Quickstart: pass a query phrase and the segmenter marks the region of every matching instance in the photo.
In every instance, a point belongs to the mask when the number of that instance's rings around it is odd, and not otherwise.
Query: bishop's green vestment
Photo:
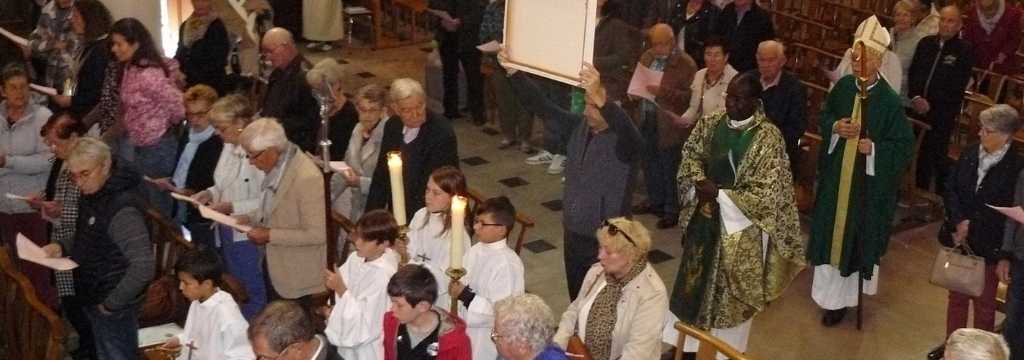
[[[873,269],[886,250],[900,183],[910,161],[914,137],[910,123],[906,118],[900,97],[882,77],[875,84],[869,87],[866,104],[862,103],[867,125],[867,137],[874,142],[873,166],[874,175],[867,175],[864,171],[852,172],[852,177],[862,177],[862,181],[852,180],[848,197],[845,227],[836,231],[837,205],[841,201],[840,189],[846,139],[840,138],[830,151],[833,124],[840,119],[852,117],[859,88],[853,75],[848,75],[837,82],[828,96],[820,118],[820,127],[824,140],[819,151],[815,207],[813,211],[810,241],[808,245],[808,258],[813,265],[832,264],[845,276],[859,271],[864,278],[871,279]],[[859,236],[863,244],[863,261],[856,261],[855,239]],[[843,235],[841,239],[835,238],[834,233]],[[869,192],[863,200],[865,187]],[[833,256],[833,245],[838,248]]]

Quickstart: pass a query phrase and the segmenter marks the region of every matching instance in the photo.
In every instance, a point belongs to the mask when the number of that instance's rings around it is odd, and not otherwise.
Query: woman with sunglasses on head
[[[598,263],[592,266],[586,275],[578,296],[563,314],[553,342],[565,349],[571,336],[576,335],[582,340],[595,360],[622,359],[658,359],[661,352],[661,337],[665,316],[668,310],[668,299],[664,283],[647,260],[647,254],[651,247],[650,233],[640,222],[619,217],[607,220],[596,233],[599,244]]]

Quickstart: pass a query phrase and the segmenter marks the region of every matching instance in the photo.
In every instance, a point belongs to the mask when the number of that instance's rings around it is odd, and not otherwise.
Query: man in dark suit
[[[773,24],[767,11],[761,8],[752,0],[737,0],[724,7],[717,23],[714,33],[729,40],[729,62],[740,73],[748,71],[756,68],[755,56],[758,45],[762,42],[775,37]]]
[[[784,139],[792,173],[795,177],[798,160],[798,142],[807,127],[806,114],[806,89],[796,75],[783,69],[786,62],[785,48],[779,41],[769,40],[759,44],[756,58],[758,66],[753,72],[761,82],[763,90],[761,94],[761,98],[764,104],[764,110],[769,119],[781,130]]]
[[[425,189],[432,171],[445,165],[458,166],[457,143],[454,132],[449,120],[427,111],[425,95],[421,85],[415,80],[404,78],[392,81],[389,94],[390,107],[400,121],[388,121],[385,127],[377,166],[374,172],[364,211],[385,208],[391,205],[390,177],[386,159],[387,153],[391,151],[401,151],[404,189],[407,219],[411,219],[414,213],[425,205]]]
[[[974,59],[971,43],[959,37],[962,22],[959,9],[954,6],[948,6],[943,8],[940,14],[940,25],[938,34],[925,37],[919,42],[909,69],[908,80],[908,97],[912,99],[911,104],[914,113],[933,128],[925,134],[917,164],[916,180],[918,188],[928,190],[934,177],[937,192],[945,185],[945,176],[949,168],[947,154],[950,136],[964,96],[964,90],[971,75]]]
[[[429,0],[427,11],[441,19],[436,32],[443,69],[444,97],[444,106],[445,116],[453,120],[460,117],[459,105],[458,77],[460,64],[465,74],[468,104],[475,124],[482,125],[486,120],[485,109],[483,101],[483,77],[481,71],[481,52],[475,47],[480,44],[479,38],[480,26],[487,0]]]
[[[264,35],[261,45],[261,52],[265,58],[269,60],[274,69],[270,76],[269,82],[260,109],[260,116],[278,118],[285,130],[288,140],[307,152],[315,152],[316,132],[319,126],[318,115],[319,107],[305,78],[306,71],[303,67],[303,59],[298,52],[292,34],[283,28],[273,28]]]

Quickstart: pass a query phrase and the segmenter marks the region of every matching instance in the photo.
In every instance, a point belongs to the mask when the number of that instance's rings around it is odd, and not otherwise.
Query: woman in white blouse
[[[704,51],[704,60],[706,68],[698,70],[691,85],[692,93],[688,110],[681,116],[678,125],[685,127],[691,127],[700,118],[724,110],[726,89],[732,78],[736,76],[737,72],[728,62],[728,51],[722,39],[718,37],[712,37],[705,42]]]
[[[922,18],[926,13],[927,9],[915,0],[900,0],[894,6],[893,12],[895,25],[889,30],[893,38],[891,51],[899,58],[903,74],[907,74],[917,46],[919,42],[923,37],[936,34],[926,32],[926,26],[919,26]],[[909,99],[906,99],[907,87],[905,76],[900,84],[891,84],[894,88],[899,85],[899,93],[904,99],[905,104],[909,104]]]
[[[212,126],[225,143],[214,172],[214,186],[194,194],[193,198],[217,211],[227,214],[241,214],[253,211],[259,207],[264,173],[250,164],[246,152],[238,143],[241,132],[252,120],[254,112],[248,99],[240,95],[230,95],[217,101],[210,110],[208,116]],[[258,247],[249,241],[245,234],[234,230],[229,227],[218,225],[217,240],[222,249],[227,271],[242,281],[250,300],[241,306],[244,317],[249,319],[256,315],[266,304],[266,294],[262,267],[260,263],[261,256]]]
[[[344,156],[344,160],[349,169],[333,176],[331,180],[331,187],[332,209],[350,219],[359,219],[362,215],[374,172],[377,165],[385,126],[390,117],[385,109],[387,91],[378,85],[370,84],[359,89],[356,94],[354,103],[359,115],[359,120],[352,132],[348,147]]]

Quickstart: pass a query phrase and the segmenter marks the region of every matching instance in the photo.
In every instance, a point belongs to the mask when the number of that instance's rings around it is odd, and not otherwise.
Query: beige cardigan
[[[617,318],[613,332],[610,359],[659,359],[662,348],[661,342],[665,316],[668,311],[668,298],[663,281],[649,263],[640,274],[625,286],[617,310]],[[565,349],[569,339],[575,332],[580,310],[589,299],[596,296],[601,285],[605,283],[604,270],[600,263],[592,266],[586,275],[580,294],[569,306],[563,314],[553,341]]]
[[[281,180],[278,190],[274,196],[272,209],[269,216],[270,240],[265,246],[267,266],[272,285],[279,295],[287,299],[292,299],[325,291],[322,279],[322,270],[326,265],[326,221],[324,181],[320,170],[306,154],[298,151],[289,162]]]

